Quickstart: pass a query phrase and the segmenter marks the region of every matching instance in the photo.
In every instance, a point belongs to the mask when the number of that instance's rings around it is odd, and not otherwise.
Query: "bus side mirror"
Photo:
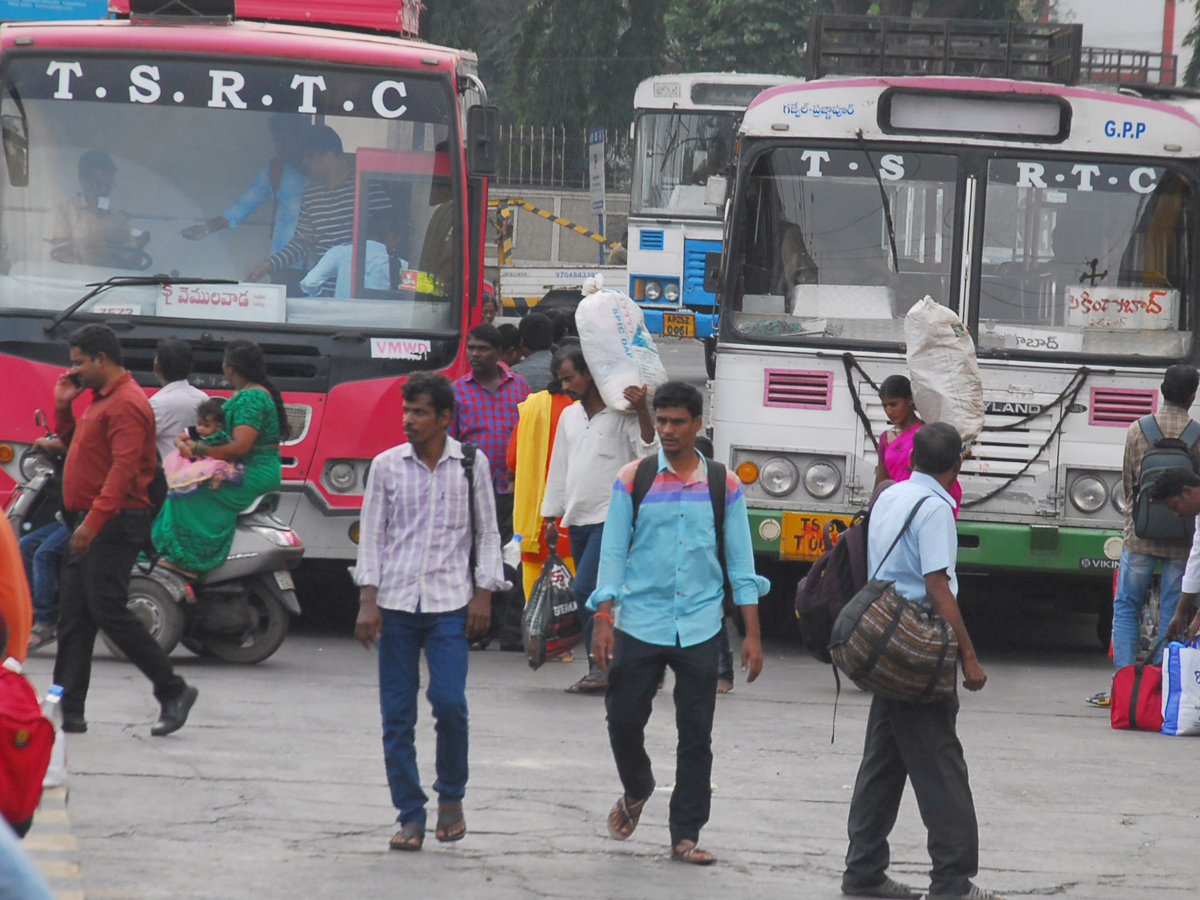
[[[711,175],[707,180],[705,188],[704,200],[704,204],[709,206],[720,207],[724,204],[728,185],[726,176],[718,175]]]
[[[498,175],[500,159],[500,124],[498,107],[493,105],[481,106],[476,105],[467,110],[467,129],[466,160],[468,174],[473,177],[494,177]]]
[[[720,286],[721,252],[709,252],[705,254],[703,288],[705,292],[716,295]]]

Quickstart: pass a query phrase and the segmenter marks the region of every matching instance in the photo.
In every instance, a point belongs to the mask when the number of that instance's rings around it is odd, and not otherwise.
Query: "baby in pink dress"
[[[183,457],[176,451],[171,451],[163,461],[169,496],[178,497],[192,493],[204,486],[216,488],[224,481],[239,483],[242,477],[242,468],[240,464],[208,457],[202,457],[190,460]],[[225,419],[222,407],[224,402],[223,398],[210,398],[200,404],[197,410],[196,432],[210,447],[229,443],[229,436],[225,431]]]

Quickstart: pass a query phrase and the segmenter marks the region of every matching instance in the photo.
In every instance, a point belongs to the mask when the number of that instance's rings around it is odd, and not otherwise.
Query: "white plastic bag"
[[[1162,711],[1164,720],[1161,732],[1170,735],[1200,735],[1200,649],[1195,646],[1195,641],[1185,645],[1174,641],[1168,644],[1163,656],[1162,679]]]
[[[609,408],[627,412],[631,407],[623,395],[626,387],[646,385],[651,399],[656,388],[669,380],[652,337],[645,325],[641,309],[627,296],[619,291],[603,289],[584,297],[576,311],[576,324],[587,365],[602,397]]]
[[[926,423],[947,422],[957,429],[966,444],[981,434],[984,423],[983,391],[974,344],[958,316],[951,310],[936,303],[927,295],[907,312],[904,329],[907,347],[907,359],[915,406]]]

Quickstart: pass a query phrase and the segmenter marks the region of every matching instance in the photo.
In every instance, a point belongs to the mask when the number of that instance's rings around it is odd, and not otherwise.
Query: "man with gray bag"
[[[969,881],[978,871],[978,828],[963,750],[956,733],[957,693],[922,703],[891,699],[877,693],[873,698],[867,724],[864,752],[851,800],[848,828],[850,842],[841,889],[845,895],[918,899],[922,892],[890,879],[886,874],[890,859],[887,837],[895,823],[906,780],[911,779],[921,815],[929,834],[928,845],[933,862],[928,900],[1003,900]],[[889,582],[901,597],[936,614],[954,631],[966,690],[980,691],[988,679],[977,658],[957,605],[956,551],[957,543],[952,500],[947,491],[961,469],[962,442],[957,430],[945,423],[933,423],[917,431],[913,441],[913,477],[882,492],[872,511],[867,566],[874,580]]]

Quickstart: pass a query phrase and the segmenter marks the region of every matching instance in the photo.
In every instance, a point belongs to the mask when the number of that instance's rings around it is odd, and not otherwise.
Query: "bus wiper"
[[[874,175],[879,188],[895,273],[899,275],[898,255],[893,218],[891,213],[890,204],[882,179],[877,168],[871,159],[863,132],[860,128],[857,134],[862,150],[867,159],[868,166]]]
[[[113,276],[101,282],[85,285],[93,289],[55,316],[44,328],[45,333],[52,332],[90,300],[113,287],[186,284],[190,285],[205,284],[239,284],[237,280],[178,276],[172,276],[164,274],[146,276]]]

